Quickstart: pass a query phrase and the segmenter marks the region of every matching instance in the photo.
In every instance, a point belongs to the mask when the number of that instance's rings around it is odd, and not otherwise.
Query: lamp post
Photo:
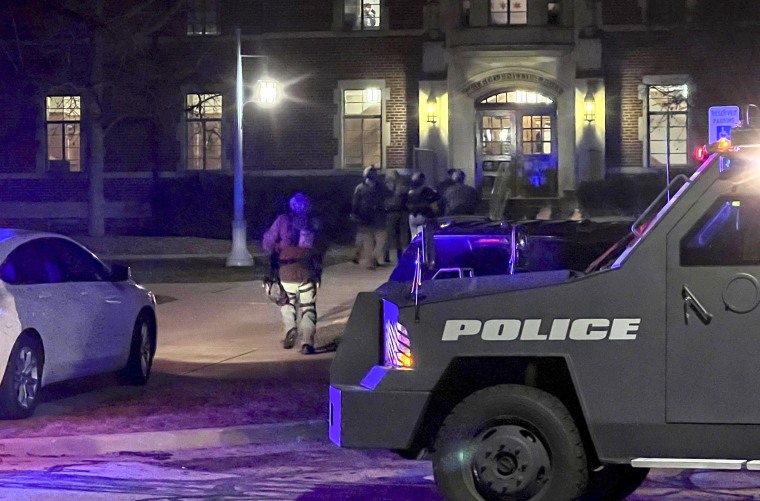
[[[268,56],[260,55],[241,55],[241,31],[238,27],[235,32],[236,38],[236,79],[235,102],[236,115],[235,130],[233,180],[233,209],[232,232],[232,248],[225,264],[230,267],[253,266],[253,259],[247,248],[247,225],[244,215],[244,196],[243,145],[243,108],[245,104],[243,90],[242,61],[243,57],[250,58],[268,58]],[[276,83],[260,81],[258,92],[260,100],[265,103],[274,104],[276,97]]]

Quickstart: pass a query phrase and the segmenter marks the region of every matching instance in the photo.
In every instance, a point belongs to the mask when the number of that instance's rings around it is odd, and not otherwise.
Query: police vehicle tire
[[[437,435],[433,463],[435,478],[440,492],[449,501],[480,501],[504,500],[537,501],[569,501],[577,499],[585,489],[588,479],[587,460],[581,436],[569,412],[559,399],[539,389],[518,385],[498,385],[475,392],[460,402],[445,419]]]
[[[645,480],[649,472],[649,468],[635,468],[629,465],[619,464],[605,465],[600,471],[592,471],[589,475],[589,486],[580,501],[620,501],[626,498],[636,490]]]

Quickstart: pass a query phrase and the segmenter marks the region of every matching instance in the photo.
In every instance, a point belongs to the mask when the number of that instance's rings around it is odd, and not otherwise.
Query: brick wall
[[[271,54],[270,72],[279,75],[282,82],[290,82],[286,90],[288,99],[270,112],[254,108],[247,110],[245,132],[245,168],[260,169],[292,169],[296,168],[331,169],[340,146],[333,130],[335,117],[339,110],[334,94],[339,80],[384,79],[391,93],[386,109],[391,131],[390,143],[385,151],[388,167],[405,167],[410,164],[412,147],[418,144],[416,104],[418,75],[421,67],[421,39],[414,37],[342,37],[305,40],[267,40],[260,49],[264,53]]]
[[[603,0],[602,5],[602,13],[603,23],[612,25],[627,24],[640,24],[642,19],[641,7],[639,5],[639,0]]]
[[[693,82],[689,99],[689,149],[707,141],[708,133],[707,115],[709,107],[721,105],[743,105],[760,102],[760,70],[756,61],[760,48],[760,40],[749,31],[734,30],[733,32],[715,31],[690,31],[687,35],[680,31],[606,33],[603,42],[603,65],[605,69],[607,118],[606,157],[608,168],[643,166],[642,145],[638,138],[638,120],[643,114],[642,102],[638,98],[638,86],[646,75],[688,74]]]
[[[424,0],[388,0],[389,10],[389,25],[390,29],[418,29],[422,28],[423,20]]]

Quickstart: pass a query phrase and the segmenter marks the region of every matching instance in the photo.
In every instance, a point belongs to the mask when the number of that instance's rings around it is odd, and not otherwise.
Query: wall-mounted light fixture
[[[436,124],[438,120],[438,102],[437,98],[432,90],[428,96],[427,105],[427,122],[432,125]]]
[[[594,122],[596,118],[596,106],[593,89],[589,83],[584,101],[584,120],[590,124]]]

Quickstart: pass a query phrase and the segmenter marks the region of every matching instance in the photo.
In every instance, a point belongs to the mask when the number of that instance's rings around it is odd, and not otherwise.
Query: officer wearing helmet
[[[444,216],[465,215],[471,215],[475,213],[479,199],[479,195],[476,189],[469,185],[465,184],[465,174],[463,170],[455,168],[451,176],[452,183],[441,193],[441,203]]]
[[[299,337],[301,341],[301,352],[305,354],[314,353],[317,316],[316,309],[316,298],[322,272],[322,254],[319,247],[319,224],[311,215],[311,202],[307,196],[300,192],[293,195],[289,201],[289,210],[278,217],[264,235],[262,243],[264,250],[278,256],[279,266],[279,279],[288,299],[287,303],[281,306],[283,327],[282,342],[284,349],[292,349]]]
[[[409,213],[409,225],[410,233],[412,238],[419,233],[427,220],[433,218],[437,215],[437,206],[440,196],[434,189],[425,185],[426,178],[423,172],[415,172],[411,179],[411,188],[407,194],[407,209]]]
[[[387,189],[384,184],[378,181],[377,170],[373,167],[366,167],[363,173],[363,181],[355,189],[352,199],[351,218],[357,225],[357,245],[360,249],[360,259],[368,269],[375,269],[384,259],[385,242],[387,237],[386,230],[386,220],[384,204],[387,193]]]

